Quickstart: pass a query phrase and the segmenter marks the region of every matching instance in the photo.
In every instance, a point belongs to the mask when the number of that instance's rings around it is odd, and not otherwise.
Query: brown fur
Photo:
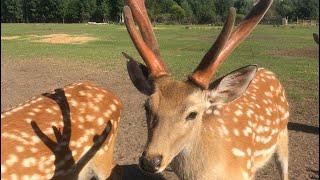
[[[212,105],[214,102],[209,103],[210,98],[214,99],[207,90],[203,91],[187,82],[181,82],[173,80],[169,77],[164,77],[155,81],[155,93],[148,99],[147,104],[150,108],[150,113],[147,113],[148,121],[152,121],[154,125],[149,126],[149,137],[145,151],[147,157],[151,157],[155,155],[162,155],[163,159],[158,173],[162,171],[171,163],[176,174],[182,179],[254,179],[255,172],[267,162],[275,151],[280,156],[281,164],[285,166],[282,168],[283,178],[288,180],[288,144],[287,139],[288,105],[283,87],[272,72],[260,68],[256,73],[246,90],[240,97],[226,104]],[[196,119],[187,122],[185,118],[190,111],[197,111],[198,115]]]
[[[31,126],[30,122],[31,120],[36,123],[44,134],[54,141],[56,140],[51,127],[55,126],[60,130],[64,127],[62,117],[61,110],[55,101],[45,96],[38,96],[29,101],[1,114],[1,179],[11,179],[12,177],[38,179],[51,179],[56,168],[54,164],[55,157],[45,144],[39,138]],[[92,173],[100,179],[108,177],[114,165],[113,156],[113,152],[115,140],[118,129],[118,125],[120,118],[120,112],[122,108],[122,104],[118,98],[113,94],[101,88],[95,86],[89,83],[77,83],[63,88],[66,97],[70,108],[71,128],[70,150],[73,151],[73,157],[76,163],[84,153],[93,145],[93,137],[100,134],[108,121],[112,121],[112,128],[110,133],[101,147],[80,173],[79,179],[88,179]],[[68,169],[64,169],[59,173],[62,173]],[[65,164],[63,160],[60,164]]]

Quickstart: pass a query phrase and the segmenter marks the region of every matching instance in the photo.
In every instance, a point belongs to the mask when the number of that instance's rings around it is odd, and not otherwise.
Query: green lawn
[[[35,58],[42,59],[50,58],[59,59],[68,59],[78,61],[83,61],[93,64],[99,64],[107,68],[118,66],[118,62],[124,60],[120,52],[125,51],[137,58],[139,57],[130,40],[127,32],[124,26],[116,25],[98,25],[76,24],[2,24],[2,29],[1,36],[21,36],[17,39],[13,40],[1,40],[1,57],[14,60]],[[319,62],[317,58],[306,55],[301,56],[289,53],[287,56],[277,55],[277,52],[296,49],[303,54],[303,50],[310,49],[318,52],[318,46],[313,40],[312,33],[318,32],[318,27],[297,27],[293,28],[287,27],[258,26],[247,40],[241,44],[221,67],[218,73],[219,76],[232,70],[248,64],[257,64],[275,72],[286,87],[290,99],[296,102],[303,99],[319,100],[318,94],[319,84],[318,82],[319,72],[318,66]],[[178,78],[183,78],[194,69],[213,42],[217,35],[220,31],[222,27],[202,26],[192,26],[188,29],[183,25],[160,25],[155,28],[155,32],[159,43],[163,58],[174,76]],[[41,35],[56,34],[59,33],[64,33],[72,35],[88,35],[98,38],[98,40],[82,44],[73,45],[69,44],[51,44],[31,42],[26,38],[30,35]]]

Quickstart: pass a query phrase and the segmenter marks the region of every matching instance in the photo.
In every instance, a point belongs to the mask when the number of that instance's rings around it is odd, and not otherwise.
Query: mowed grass
[[[119,68],[124,68],[123,63],[124,59],[120,53],[124,51],[141,61],[141,60],[132,43],[124,26],[118,25],[98,25],[76,24],[2,24],[2,29],[1,36],[20,36],[20,39],[10,40],[1,40],[1,57],[12,60],[27,59],[34,59],[45,60],[46,58],[55,59],[67,59],[71,61],[80,61],[105,67],[114,69]],[[302,100],[310,100],[314,102],[318,102],[319,79],[319,64],[318,57],[309,56],[308,53],[303,54],[303,51],[307,49],[315,50],[317,55],[319,53],[318,46],[313,40],[312,33],[318,32],[318,27],[297,27],[293,28],[287,27],[258,26],[248,38],[238,47],[221,67],[217,75],[220,76],[237,68],[250,64],[257,64],[270,70],[275,72],[284,85],[291,101],[298,103]],[[159,25],[155,27],[155,31],[160,47],[163,58],[169,69],[172,74],[179,79],[185,79],[187,75],[191,73],[216,38],[222,27],[204,26],[191,26],[187,29],[185,25]],[[57,34],[59,33],[74,35],[86,35],[98,38],[98,40],[82,44],[55,44],[31,42],[25,38],[31,35],[42,35]],[[276,53],[288,50],[301,51],[302,55],[290,54],[284,56]]]

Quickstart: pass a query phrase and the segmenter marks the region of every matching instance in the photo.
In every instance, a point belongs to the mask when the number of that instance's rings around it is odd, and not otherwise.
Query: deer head
[[[178,81],[173,79],[168,72],[162,60],[157,42],[144,4],[144,0],[128,0],[124,10],[125,23],[130,36],[135,46],[146,65],[139,63],[127,54],[123,53],[128,60],[127,67],[130,77],[135,87],[142,93],[148,96],[145,105],[148,129],[148,140],[146,146],[139,163],[141,168],[146,171],[154,173],[163,171],[178,154],[188,152],[191,147],[196,143],[195,139],[199,138],[204,121],[205,112],[210,108],[230,103],[240,97],[246,90],[249,84],[257,71],[257,65],[252,65],[241,68],[213,82],[214,75],[221,64],[231,53],[250,33],[263,17],[270,6],[273,0],[260,0],[253,8],[243,21],[233,30],[236,12],[234,8],[230,8],[226,21],[222,30],[216,41],[203,58],[201,62],[192,74],[184,81]],[[140,34],[135,27],[135,20],[140,30]]]

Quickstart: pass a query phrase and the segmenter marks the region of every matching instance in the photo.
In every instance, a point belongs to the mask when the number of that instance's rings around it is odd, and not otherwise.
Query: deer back
[[[70,85],[60,89],[35,97],[28,101],[1,114],[1,179],[14,178],[48,179],[54,177],[59,177],[71,169],[75,172],[80,173],[80,177],[93,172],[98,177],[107,177],[113,166],[113,149],[120,119],[120,112],[122,108],[122,104],[116,95],[103,89],[85,82]],[[108,133],[103,134],[106,125],[111,122],[111,128]],[[75,166],[77,161],[81,163],[80,168]]]

